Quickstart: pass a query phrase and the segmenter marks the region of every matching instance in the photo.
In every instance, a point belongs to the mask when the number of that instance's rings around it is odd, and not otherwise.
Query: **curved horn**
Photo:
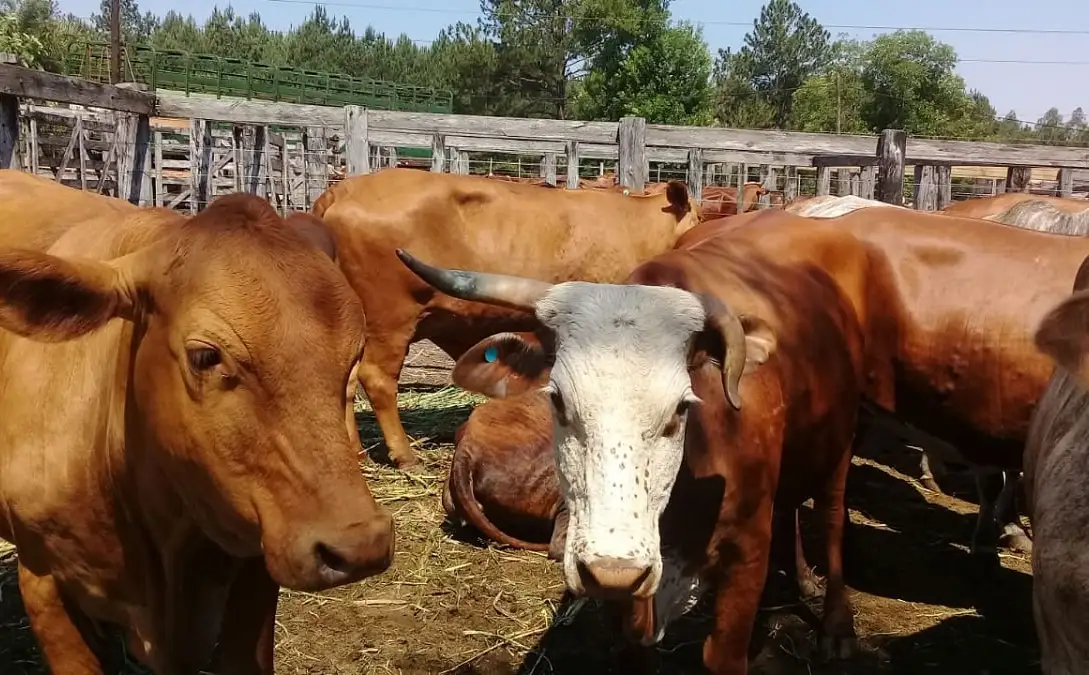
[[[714,327],[723,338],[724,350],[722,365],[722,378],[727,400],[737,410],[741,410],[741,400],[739,392],[739,383],[745,367],[747,355],[744,329],[738,317],[716,298],[700,294],[700,300],[705,312],[705,324]]]
[[[397,249],[396,254],[405,265],[425,282],[442,292],[460,299],[505,306],[534,313],[538,300],[551,288],[552,284],[534,279],[507,275],[438,268],[424,263],[402,249]]]

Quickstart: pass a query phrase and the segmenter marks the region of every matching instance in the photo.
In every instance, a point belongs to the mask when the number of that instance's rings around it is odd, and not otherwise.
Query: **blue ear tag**
[[[493,346],[489,346],[485,351],[484,356],[485,361],[491,363],[497,360],[498,351],[497,347]]]

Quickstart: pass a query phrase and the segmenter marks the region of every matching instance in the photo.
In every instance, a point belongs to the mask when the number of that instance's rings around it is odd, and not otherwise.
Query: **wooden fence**
[[[334,107],[275,103],[182,94],[161,90],[155,95],[127,85],[113,86],[0,64],[0,166],[21,168],[81,188],[116,195],[142,205],[159,205],[196,212],[218,194],[243,190],[264,195],[283,210],[307,209],[329,184],[346,176],[398,163],[398,149],[430,150],[430,170],[465,174],[485,160],[492,169],[506,157],[529,158],[545,181],[577,189],[579,176],[615,165],[620,184],[639,191],[655,176],[683,177],[698,200],[706,184],[738,185],[754,178],[788,200],[797,194],[851,194],[901,204],[907,183],[915,209],[938,210],[950,202],[953,167],[1006,167],[1005,190],[1027,190],[1033,167],[1057,170],[1055,194],[1071,196],[1076,174],[1089,169],[1089,149],[1025,144],[1006,144],[910,138],[902,131],[887,130],[876,136],[822,134],[656,125],[634,116],[609,123],[368,110],[358,106]]]

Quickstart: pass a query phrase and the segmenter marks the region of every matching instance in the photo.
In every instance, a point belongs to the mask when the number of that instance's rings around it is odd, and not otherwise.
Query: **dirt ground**
[[[501,549],[451,531],[444,522],[439,495],[450,457],[453,430],[469,413],[474,400],[455,390],[421,386],[420,390],[402,392],[403,421],[425,459],[428,472],[408,477],[366,460],[361,464],[377,497],[393,510],[398,529],[396,559],[388,574],[318,595],[283,590],[277,618],[277,675],[559,675],[619,673],[613,658],[617,641],[599,609],[591,603],[565,604],[559,566],[537,553]],[[846,550],[846,571],[860,639],[860,651],[847,663],[821,664],[813,631],[794,609],[770,606],[762,612],[758,632],[767,638],[750,672],[765,675],[928,673],[985,675],[1038,672],[1038,656],[1030,609],[1031,569],[1026,557],[1002,553],[1002,569],[988,582],[971,566],[967,552],[976,510],[971,478],[952,474],[945,487],[953,496],[931,494],[917,485],[917,454],[885,439],[869,445],[851,468],[848,491],[851,519]],[[0,674],[37,675],[45,672],[18,595],[14,552],[0,553]],[[707,610],[701,606],[675,625],[660,648],[662,674],[700,673],[701,645],[709,627]],[[362,408],[359,417],[366,448],[379,449],[380,437],[369,412]],[[820,543],[807,532],[807,557],[820,568]],[[120,671],[125,675],[143,672],[131,664]]]

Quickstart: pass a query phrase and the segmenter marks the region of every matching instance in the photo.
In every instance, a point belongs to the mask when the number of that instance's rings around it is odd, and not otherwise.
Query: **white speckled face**
[[[553,401],[554,437],[560,486],[570,514],[563,566],[567,585],[576,593],[587,592],[579,569],[602,567],[650,571],[637,582],[636,595],[645,597],[656,591],[662,572],[658,519],[666,506],[683,458],[687,407],[695,401],[688,370],[688,354],[693,337],[704,328],[705,313],[698,298],[684,290],[666,287],[569,282],[553,287],[537,304],[537,317],[556,333],[556,357],[547,389]]]

